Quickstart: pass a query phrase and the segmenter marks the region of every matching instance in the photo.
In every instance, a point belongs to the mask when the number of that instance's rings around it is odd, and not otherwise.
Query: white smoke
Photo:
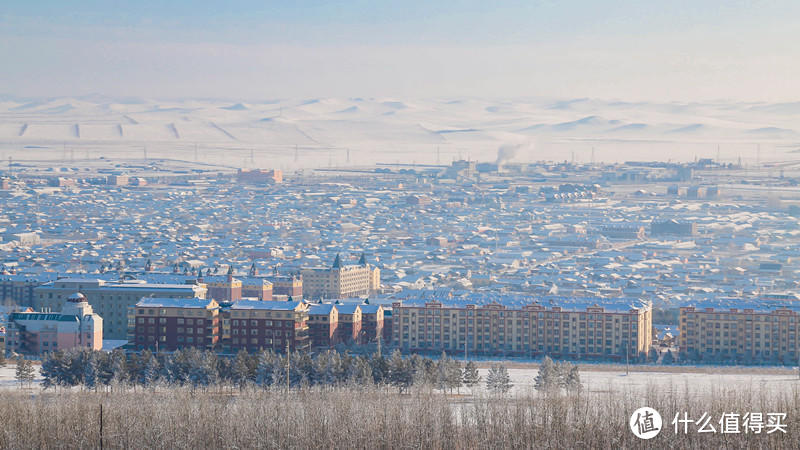
[[[523,143],[521,144],[504,144],[499,147],[497,151],[497,156],[496,163],[499,170],[502,166],[502,165],[510,161],[519,155],[523,149],[530,148],[532,144],[528,143]]]

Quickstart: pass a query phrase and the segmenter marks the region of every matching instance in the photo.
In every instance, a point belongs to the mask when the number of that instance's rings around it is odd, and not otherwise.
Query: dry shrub
[[[99,407],[102,403],[104,448],[142,449],[147,448],[191,449],[208,448],[348,448],[361,449],[412,448],[437,449],[532,448],[628,448],[632,447],[671,448],[797,448],[800,395],[797,388],[775,392],[761,389],[729,389],[721,386],[703,395],[690,395],[688,388],[677,386],[655,387],[638,392],[567,395],[541,395],[531,391],[511,397],[480,395],[448,396],[429,388],[414,389],[411,393],[400,395],[388,388],[303,388],[287,394],[279,389],[252,388],[241,391],[223,387],[202,391],[185,388],[160,388],[154,391],[116,389],[113,393],[72,390],[30,393],[13,390],[0,392],[1,449],[49,448],[95,448],[100,445]],[[694,419],[707,412],[713,415],[714,426],[723,412],[786,412],[788,434],[698,434],[691,429],[689,435],[675,434],[670,423],[676,412],[686,411]],[[641,441],[628,430],[627,420],[634,409],[647,405],[661,412],[665,424],[661,434],[651,441]]]

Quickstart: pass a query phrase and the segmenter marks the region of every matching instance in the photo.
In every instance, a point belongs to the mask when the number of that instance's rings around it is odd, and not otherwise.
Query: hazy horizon
[[[213,2],[127,3],[38,1],[32,4],[6,4],[0,7],[0,58],[7,63],[0,77],[0,91],[18,97],[78,97],[96,93],[107,96],[164,99],[215,98],[254,102],[258,99],[380,97],[425,98],[472,97],[502,99],[529,98],[589,98],[630,101],[687,102],[710,100],[784,102],[800,100],[800,64],[797,60],[793,19],[800,13],[800,4],[788,1],[679,3],[659,6],[620,1],[603,2],[503,2],[491,5],[476,1],[438,2],[306,2],[302,7],[275,2],[241,1],[219,5]]]

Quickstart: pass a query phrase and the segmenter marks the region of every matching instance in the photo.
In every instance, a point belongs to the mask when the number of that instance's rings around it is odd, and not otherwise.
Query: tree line
[[[253,387],[349,386],[383,385],[395,387],[402,393],[414,386],[429,386],[444,392],[452,392],[462,387],[473,388],[482,381],[476,365],[472,360],[464,364],[443,353],[438,360],[414,354],[405,358],[398,350],[387,357],[375,354],[368,356],[328,351],[314,355],[298,352],[288,356],[267,350],[251,354],[243,350],[231,357],[195,348],[186,348],[170,353],[155,354],[147,350],[138,353],[128,353],[118,350],[109,353],[85,349],[76,349],[47,353],[42,357],[41,372],[44,388],[82,386],[90,389],[111,388],[116,385],[150,388],[157,386],[188,386],[199,388],[220,385],[228,385],[240,388]],[[490,392],[505,393],[512,387],[505,366],[493,366],[487,377],[486,386]]]

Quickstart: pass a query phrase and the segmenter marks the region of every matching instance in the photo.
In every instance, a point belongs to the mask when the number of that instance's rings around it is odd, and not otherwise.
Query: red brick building
[[[382,334],[384,342],[392,343],[393,320],[392,309],[393,308],[384,309],[384,316],[383,329]]]
[[[313,304],[309,305],[309,331],[311,339],[311,348],[328,348],[332,347],[338,343],[338,311],[335,305],[329,304]]]
[[[129,309],[129,339],[137,349],[144,349],[170,351],[186,347],[195,347],[205,349],[213,349],[218,346],[220,333],[219,305],[212,299],[144,298]]]
[[[362,315],[362,331],[360,341],[363,343],[372,342],[376,341],[379,337],[383,338],[384,318],[384,311],[381,305],[362,304],[360,307]]]
[[[224,346],[227,351],[234,353],[242,349],[252,352],[262,349],[271,349],[277,352],[284,352],[288,341],[291,351],[308,351],[310,344],[308,318],[308,305],[301,301],[262,301],[242,300],[234,303],[224,313],[225,325],[226,329],[222,331],[225,338]]]
[[[341,342],[348,343],[352,341],[360,342],[362,329],[362,314],[360,305],[356,304],[335,304],[338,314],[338,325],[337,329],[338,339]]]

